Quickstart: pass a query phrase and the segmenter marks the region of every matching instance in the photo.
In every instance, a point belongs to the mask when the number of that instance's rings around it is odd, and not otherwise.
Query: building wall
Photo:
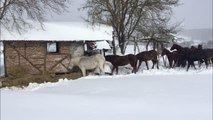
[[[21,67],[27,69],[28,72],[32,74],[40,74],[45,71],[56,73],[60,72],[67,72],[70,57],[83,56],[84,52],[83,42],[58,42],[59,48],[59,49],[58,53],[48,53],[47,50],[47,42],[39,41],[41,42],[24,42],[26,41],[20,42],[11,42],[7,41],[9,42],[4,42],[5,48],[5,50],[6,68]]]

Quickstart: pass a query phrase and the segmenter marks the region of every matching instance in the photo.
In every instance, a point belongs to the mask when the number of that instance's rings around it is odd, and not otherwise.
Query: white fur
[[[77,66],[81,69],[83,76],[86,76],[86,70],[89,70],[98,68],[100,69],[102,74],[104,74],[104,70],[105,60],[104,56],[103,56],[99,54],[96,54],[98,55],[88,56],[77,57],[70,60],[70,65],[71,67],[76,66]]]

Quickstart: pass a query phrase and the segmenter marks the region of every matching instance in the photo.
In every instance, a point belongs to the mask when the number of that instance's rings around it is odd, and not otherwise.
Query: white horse
[[[99,54],[95,54],[97,55],[89,56],[85,56],[72,58],[70,61],[70,65],[68,65],[72,68],[74,66],[78,66],[82,72],[83,76],[86,76],[86,70],[89,70],[99,68],[101,70],[101,74],[105,74],[104,73],[105,57]]]

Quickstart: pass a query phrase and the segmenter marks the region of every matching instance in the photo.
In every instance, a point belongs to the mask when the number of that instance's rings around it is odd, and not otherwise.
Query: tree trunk
[[[115,41],[115,37],[113,33],[113,39],[112,43],[113,51],[113,55],[116,55],[116,50]]]
[[[119,43],[120,51],[121,49],[121,54],[125,54],[125,38],[124,34],[122,34],[119,41],[120,41]]]
[[[134,54],[136,54],[136,40],[134,36]]]
[[[146,51],[148,51],[148,47],[150,43],[150,40],[149,40],[146,45]]]

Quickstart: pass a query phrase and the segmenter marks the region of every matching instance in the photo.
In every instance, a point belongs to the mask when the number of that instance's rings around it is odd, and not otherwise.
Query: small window
[[[86,42],[87,48],[87,50],[95,50],[97,47],[96,42]]]
[[[58,43],[54,42],[50,42],[52,43],[47,43],[47,52],[52,53],[58,53],[59,52]]]

